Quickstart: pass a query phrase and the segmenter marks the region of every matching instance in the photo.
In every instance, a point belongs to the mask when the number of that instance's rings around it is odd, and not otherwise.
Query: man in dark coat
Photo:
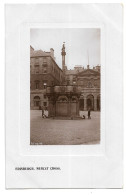
[[[91,111],[89,107],[88,112],[88,119],[91,119],[90,115]]]
[[[44,116],[44,109],[42,105],[42,119]]]

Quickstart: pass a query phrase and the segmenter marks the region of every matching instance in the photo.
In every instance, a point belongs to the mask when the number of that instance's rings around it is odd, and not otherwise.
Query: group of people
[[[88,109],[88,119],[91,119],[91,109]],[[85,115],[82,115],[82,119],[85,119],[86,118]]]

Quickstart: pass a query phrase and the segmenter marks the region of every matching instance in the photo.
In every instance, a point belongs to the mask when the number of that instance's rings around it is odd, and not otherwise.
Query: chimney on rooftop
[[[54,59],[55,59],[54,56],[54,49],[52,48],[50,48],[51,57]]]

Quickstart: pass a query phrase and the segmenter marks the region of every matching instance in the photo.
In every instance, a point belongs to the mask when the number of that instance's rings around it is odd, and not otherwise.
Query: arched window
[[[87,85],[88,88],[92,88],[93,86],[91,82],[88,82],[88,87]]]
[[[40,106],[40,97],[39,96],[35,96],[34,99],[34,106]]]

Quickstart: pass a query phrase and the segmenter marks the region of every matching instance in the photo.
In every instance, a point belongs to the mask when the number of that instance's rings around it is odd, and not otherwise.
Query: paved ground
[[[41,110],[31,110],[31,144],[35,144],[52,145],[71,145],[90,144],[98,144],[100,141],[100,112],[91,112],[91,119],[87,119],[87,112],[81,112],[80,115],[85,114],[86,118],[84,121],[84,119],[76,120],[66,120],[48,119],[50,118],[43,119],[41,116]]]

